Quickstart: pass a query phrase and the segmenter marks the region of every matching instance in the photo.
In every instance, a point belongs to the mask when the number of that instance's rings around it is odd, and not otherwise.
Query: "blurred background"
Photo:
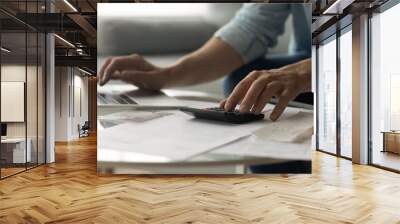
[[[244,3],[174,3],[156,4],[152,3],[132,4],[122,4],[102,3],[98,5],[98,41],[97,45],[98,61],[98,69],[107,57],[115,55],[123,55],[135,53],[141,54],[151,62],[159,66],[166,66],[174,63],[178,58],[199,48],[222,26],[228,22],[242,6]],[[221,98],[223,97],[222,83],[222,79],[209,83],[180,88],[207,92]],[[287,51],[292,32],[291,17],[286,20],[286,32],[280,38],[277,46],[270,51],[269,54],[279,54]]]

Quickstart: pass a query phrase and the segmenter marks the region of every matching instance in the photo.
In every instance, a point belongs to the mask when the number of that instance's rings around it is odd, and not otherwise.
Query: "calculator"
[[[241,124],[259,120],[261,120],[264,118],[264,114],[258,114],[252,113],[246,112],[248,113],[242,113],[237,110],[229,111],[225,111],[223,108],[217,107],[201,109],[186,107],[182,107],[184,108],[180,108],[181,111],[191,115],[195,117],[195,118],[202,119],[218,121],[237,124]]]

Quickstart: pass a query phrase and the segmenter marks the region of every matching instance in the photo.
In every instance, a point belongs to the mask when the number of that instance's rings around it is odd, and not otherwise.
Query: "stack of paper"
[[[294,109],[288,108],[284,115],[278,121],[269,123],[264,127],[256,131],[253,135],[235,142],[220,147],[216,150],[212,153],[244,156],[251,156],[272,158],[294,160],[311,160],[311,137],[313,133],[313,113],[300,111]]]
[[[195,119],[178,111],[176,114],[159,118],[141,123],[134,123],[130,122],[105,129],[99,131],[98,140],[98,160],[103,161],[108,159],[101,156],[101,152],[105,150],[112,150],[116,152],[132,152],[140,154],[156,156],[159,158],[166,158],[161,161],[180,161],[190,157],[204,152],[246,136],[250,135],[255,131],[263,127],[270,122],[266,120],[252,123],[239,125],[208,121]],[[128,161],[135,162],[135,158],[129,158]]]
[[[306,140],[309,140],[312,135],[313,131],[313,113],[300,111],[292,116],[286,117],[276,122],[272,122],[266,126],[254,133],[261,138],[259,139],[281,142],[296,143],[300,143]]]
[[[122,111],[114,113],[98,116],[98,119],[102,127],[107,128],[111,127],[128,122],[134,122],[138,123],[147,121],[165,116],[171,115],[172,113],[164,111],[150,112],[152,111],[138,111],[128,110],[126,111]]]

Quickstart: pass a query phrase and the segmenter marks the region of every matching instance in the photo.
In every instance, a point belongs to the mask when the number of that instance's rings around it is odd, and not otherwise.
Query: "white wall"
[[[12,64],[8,64],[6,65],[2,65],[1,68],[1,81],[12,81],[25,82],[26,68],[24,63],[24,65]],[[24,137],[25,135],[25,122],[7,122],[7,136],[10,137]],[[1,110],[6,110],[6,108],[1,108]],[[29,66],[28,69],[30,69]]]
[[[69,71],[67,67],[56,67],[55,70],[55,141],[68,141],[68,118],[69,114],[68,109],[68,99],[69,101],[68,88],[70,82],[68,75]]]
[[[31,143],[30,147],[32,152],[31,154],[34,162],[38,153],[39,163],[44,163],[45,144],[44,139],[45,132],[44,127],[45,127],[44,102],[45,97],[44,82],[43,80],[44,76],[41,66],[37,67],[31,65],[25,66],[25,64],[12,63],[14,64],[3,64],[1,67],[1,80],[3,85],[3,82],[18,82],[25,83],[26,87],[26,107],[25,106],[24,96],[19,97],[23,102],[18,102],[14,100],[14,106],[4,106],[2,101],[2,114],[7,113],[19,113],[22,117],[22,121],[16,122],[5,122],[7,125],[7,137],[12,138],[19,138],[27,136]],[[11,97],[3,94],[12,94],[5,92],[2,88],[2,99]],[[18,89],[19,92],[13,94],[20,94],[24,95],[25,89]],[[26,112],[26,121],[24,116]],[[20,107],[16,107],[18,103]]]
[[[78,74],[80,75],[75,75],[75,86],[81,88],[82,94],[82,99],[81,97],[82,103],[82,114],[83,115],[79,116],[80,122],[84,122],[88,120],[88,77],[86,76],[81,76],[82,73]]]
[[[74,104],[75,104],[72,112],[71,128],[72,126],[71,134],[73,138],[75,138],[79,137],[78,126],[78,125],[82,126],[86,120],[87,122],[88,120],[88,78],[80,75],[82,74],[80,73],[76,74],[77,69],[76,71],[75,69],[74,81],[73,86],[74,84],[74,90],[72,98],[74,99]]]
[[[24,96],[25,90],[25,82],[7,82],[1,81],[1,108],[3,108],[1,111],[1,122],[24,122],[24,110],[25,94]]]
[[[84,76],[79,70],[69,67],[56,67],[56,76],[55,107],[55,141],[68,141],[79,138],[78,125],[83,125],[88,119],[88,78]],[[80,114],[80,104],[82,112]]]

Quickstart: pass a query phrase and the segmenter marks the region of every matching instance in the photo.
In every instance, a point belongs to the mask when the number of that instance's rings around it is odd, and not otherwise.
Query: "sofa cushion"
[[[98,53],[103,55],[139,53],[142,54],[171,54],[191,51],[202,46],[213,34],[218,29],[217,25],[206,22],[199,18],[192,18],[185,20],[177,18],[173,19],[169,18],[165,20],[161,18],[137,18],[133,19],[123,18],[103,18],[102,23],[98,31]]]

